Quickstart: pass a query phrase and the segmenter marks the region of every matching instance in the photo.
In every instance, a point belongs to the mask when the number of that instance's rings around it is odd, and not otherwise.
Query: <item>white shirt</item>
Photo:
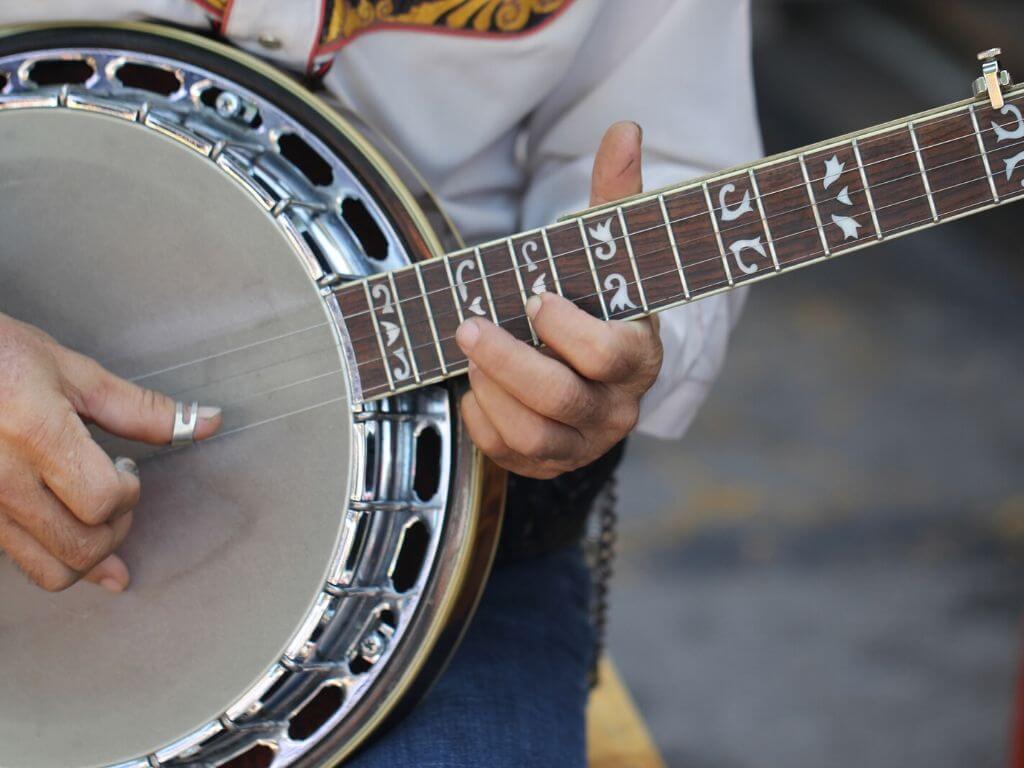
[[[661,187],[761,157],[753,88],[748,0],[527,0],[472,3],[467,0],[413,0],[406,16],[367,26],[347,0],[65,0],[0,0],[0,23],[70,19],[157,18],[204,28],[213,20],[233,43],[293,70],[310,71],[330,65],[323,83],[338,100],[396,143],[428,182],[469,244],[553,222],[557,216],[586,208],[593,154],[606,127],[617,120],[632,119],[644,127],[644,186]],[[643,400],[638,431],[662,438],[679,438],[692,420],[722,365],[729,334],[743,303],[743,291],[734,291],[663,312],[661,328],[666,357],[659,379]],[[379,16],[395,3],[371,0]],[[524,17],[540,23],[522,27]]]

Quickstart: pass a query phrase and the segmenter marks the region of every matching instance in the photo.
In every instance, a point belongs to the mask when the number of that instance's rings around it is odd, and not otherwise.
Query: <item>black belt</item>
[[[550,480],[538,480],[510,474],[505,519],[497,555],[497,563],[510,562],[538,556],[561,548],[580,539],[583,533],[588,515],[596,498],[621,461],[625,446],[624,440],[595,462]]]

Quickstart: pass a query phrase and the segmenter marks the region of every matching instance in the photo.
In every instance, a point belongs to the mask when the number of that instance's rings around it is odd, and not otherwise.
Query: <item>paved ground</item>
[[[611,647],[671,766],[687,767],[1004,766],[1012,686],[1021,643],[1024,600],[1024,351],[1020,209],[1004,209],[755,287],[719,386],[688,436],[677,445],[638,439],[631,446],[622,480],[622,542],[611,617]],[[971,65],[919,37],[906,21],[836,2],[818,14],[759,12],[759,82],[769,149],[779,150],[962,97]],[[915,55],[920,72],[887,78],[886,50]],[[856,31],[869,29],[874,37],[867,48],[857,42]]]

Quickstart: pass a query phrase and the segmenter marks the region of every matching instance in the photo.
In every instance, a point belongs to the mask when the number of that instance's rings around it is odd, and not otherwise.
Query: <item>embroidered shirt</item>
[[[550,223],[556,216],[586,207],[593,154],[607,125],[619,119],[633,119],[645,127],[644,171],[647,188],[664,186],[760,157],[761,151],[753,94],[748,0],[300,0],[25,0],[0,7],[0,23],[70,19],[148,18],[201,27],[215,26],[234,43],[289,69],[319,74],[334,97],[396,143],[426,179],[469,244]],[[665,360],[660,378],[643,401],[638,431],[665,438],[680,437],[697,411],[722,364],[730,331],[743,304],[743,291],[734,291],[662,313]]]

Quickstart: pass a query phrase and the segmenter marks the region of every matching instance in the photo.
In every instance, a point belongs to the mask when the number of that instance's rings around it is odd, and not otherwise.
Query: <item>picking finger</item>
[[[113,527],[105,524],[90,526],[81,522],[41,483],[35,482],[18,489],[16,503],[10,498],[0,509],[56,558],[73,570],[80,572],[88,571],[113,551],[120,541]]]
[[[49,553],[26,531],[0,511],[0,546],[11,558],[33,583],[50,592],[63,591],[77,582],[81,575],[69,568]]]
[[[153,390],[147,389],[114,375],[89,358],[68,350],[62,350],[61,361],[62,369],[77,396],[76,406],[82,415],[113,434],[129,439],[160,445],[169,443],[172,437],[176,403],[169,397]],[[207,439],[218,430],[222,423],[221,408],[200,405],[195,433],[196,440]]]
[[[118,470],[110,458],[93,440],[83,422],[70,406],[66,405],[51,415],[41,427],[33,446],[34,464],[44,483],[78,520],[91,526],[107,522],[137,506],[140,494],[139,478],[130,471]]]

